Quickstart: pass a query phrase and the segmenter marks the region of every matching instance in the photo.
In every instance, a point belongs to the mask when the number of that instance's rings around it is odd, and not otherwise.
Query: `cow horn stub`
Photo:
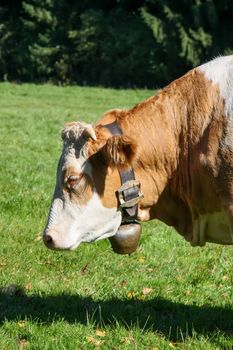
[[[74,142],[78,140],[81,136],[85,138],[86,140],[91,139],[95,141],[97,140],[96,135],[92,125],[81,122],[71,122],[65,124],[65,128],[62,130],[61,135],[63,141],[68,142]]]
[[[135,222],[136,223],[132,223],[122,224],[119,228],[117,232],[114,236],[109,238],[112,248],[115,253],[122,254],[130,254],[136,251],[140,239],[141,231],[142,231],[141,226],[139,223]]]
[[[88,126],[84,128],[83,132],[83,136],[87,139],[91,139],[90,138],[95,141],[97,140],[95,132],[92,126],[90,125],[88,125]]]

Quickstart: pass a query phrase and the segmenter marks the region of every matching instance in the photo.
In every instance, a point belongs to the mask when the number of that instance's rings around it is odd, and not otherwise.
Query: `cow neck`
[[[136,220],[138,213],[138,203],[141,198],[143,198],[143,195],[140,190],[140,184],[137,180],[136,182],[134,170],[131,166],[128,170],[124,170],[118,169],[119,174],[121,181],[121,186],[119,190],[118,188],[117,194],[121,209],[122,209],[122,223],[136,222]],[[102,125],[110,131],[112,135],[123,135],[122,129],[119,126],[115,120],[114,122],[104,125]]]

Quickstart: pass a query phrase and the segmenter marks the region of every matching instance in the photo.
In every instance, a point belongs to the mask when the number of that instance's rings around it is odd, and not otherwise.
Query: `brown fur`
[[[123,135],[125,136],[114,136],[108,139],[105,147],[106,157],[109,164],[112,165],[124,168],[128,168],[132,165],[133,161],[135,158],[137,150],[137,144],[131,137]]]
[[[113,110],[108,113],[97,123],[95,129],[98,141],[90,141],[88,151],[93,167],[93,177],[104,205],[109,207],[116,206],[115,192],[120,185],[119,175],[117,171],[118,166],[133,164],[136,177],[141,183],[144,198],[140,203],[140,210],[147,210],[150,218],[158,218],[173,226],[188,239],[192,239],[192,229],[193,221],[198,215],[219,210],[227,195],[232,197],[232,174],[228,176],[226,185],[224,181],[226,163],[232,164],[232,154],[221,150],[220,144],[226,125],[226,118],[224,112],[224,101],[220,96],[219,89],[206,79],[200,71],[194,69],[162,90],[158,95],[150,98],[129,110]],[[123,131],[124,137],[112,136],[103,126],[114,121],[117,122]],[[111,166],[113,171],[109,173]]]

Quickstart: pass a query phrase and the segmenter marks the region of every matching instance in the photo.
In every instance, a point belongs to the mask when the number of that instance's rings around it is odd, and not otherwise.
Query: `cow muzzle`
[[[73,250],[76,245],[72,245],[66,246],[63,241],[59,238],[59,232],[58,232],[55,230],[51,229],[49,230],[43,234],[43,241],[47,248],[54,250]]]
[[[121,224],[116,234],[113,236],[109,238],[113,251],[119,254],[130,254],[136,251],[139,241],[141,233],[141,225],[137,222],[133,222],[129,223]]]

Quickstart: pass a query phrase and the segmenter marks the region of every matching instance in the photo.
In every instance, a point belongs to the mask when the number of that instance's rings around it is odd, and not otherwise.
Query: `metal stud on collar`
[[[117,191],[119,201],[122,208],[129,208],[135,206],[144,196],[142,192],[140,190],[140,182],[137,180],[129,180],[120,187]],[[133,195],[133,198],[126,199],[127,197],[125,194],[125,192],[130,190],[131,189],[135,189],[135,190],[130,197]]]

